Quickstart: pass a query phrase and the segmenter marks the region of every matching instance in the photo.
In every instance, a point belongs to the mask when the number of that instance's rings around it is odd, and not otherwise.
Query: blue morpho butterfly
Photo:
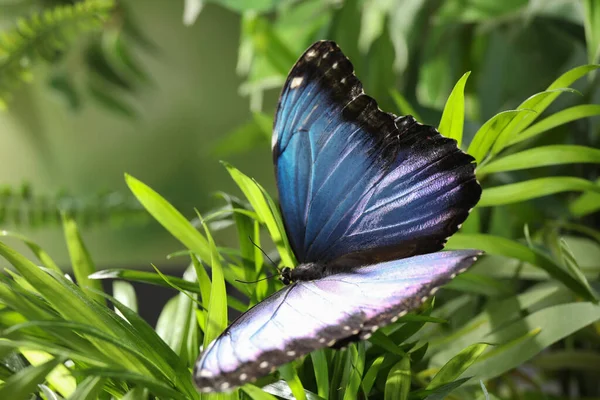
[[[283,88],[276,115],[272,145],[281,211],[292,248],[300,265],[282,270],[281,280],[288,285],[243,314],[206,348],[195,365],[194,380],[201,392],[225,391],[268,374],[281,365],[319,348],[344,346],[350,342],[368,338],[377,328],[393,322],[426,300],[436,289],[473,264],[480,252],[473,250],[434,252],[442,249],[448,237],[455,233],[480,198],[481,189],[475,178],[473,158],[460,150],[454,140],[443,137],[433,127],[420,124],[410,116],[398,117],[380,110],[375,100],[365,94],[350,62],[333,41],[321,41],[312,45],[294,65]]]

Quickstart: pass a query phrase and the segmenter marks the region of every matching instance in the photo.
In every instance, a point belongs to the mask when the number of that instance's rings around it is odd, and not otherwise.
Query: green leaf
[[[476,133],[468,148],[467,152],[475,158],[477,163],[481,164],[500,134],[513,120],[522,118],[523,115],[533,111],[529,110],[509,110],[497,114],[484,123]]]
[[[363,341],[349,346],[346,355],[346,362],[342,378],[339,398],[343,400],[355,400],[358,398],[360,386],[364,369],[365,357],[365,346]]]
[[[574,90],[566,87],[559,87],[555,88],[549,88],[545,91],[531,96],[518,106],[517,110],[529,110],[529,113],[525,113],[519,118],[513,118],[497,135],[497,137],[491,149],[491,156],[495,155],[508,146],[511,141],[523,130],[533,122],[539,115],[548,106],[563,92],[578,93]]]
[[[118,300],[134,312],[138,312],[137,303],[137,299],[134,287],[130,283],[122,281],[114,281],[113,284],[113,294],[114,298]]]
[[[162,277],[156,273],[135,270],[121,269],[105,269],[97,272],[91,275],[89,279],[121,279],[130,281],[141,282],[171,288],[174,286],[181,290],[199,294],[205,293],[205,288],[206,282],[199,280],[201,289],[197,283],[188,281],[174,276],[164,274]],[[232,296],[228,296],[228,303],[230,307],[238,311],[242,312],[246,311],[248,307],[239,300]],[[210,280],[205,270],[208,286],[208,291],[206,305],[210,296]],[[163,277],[168,279],[167,283]],[[202,275],[197,272],[198,276]]]
[[[200,13],[203,8],[204,4],[204,0],[185,0],[184,5],[183,23],[188,26],[193,25]]]
[[[549,346],[600,319],[600,305],[584,302],[563,304],[546,308],[518,320],[492,333],[485,338],[487,342],[498,343],[504,343],[508,345],[496,348],[492,355],[487,354],[482,357],[467,370],[465,374],[478,376],[484,379],[490,379],[498,376],[524,363]]]
[[[29,399],[31,393],[37,392],[37,385],[43,383],[46,377],[55,367],[62,362],[58,359],[53,359],[39,366],[30,366],[16,373],[8,379],[0,389],[0,398],[4,399],[19,400],[25,400]]]
[[[557,193],[575,191],[591,191],[600,193],[600,185],[581,178],[569,177],[546,177],[484,189],[481,199],[477,205],[481,207],[485,207],[516,203]]]
[[[485,350],[489,344],[477,343],[467,347],[445,364],[434,377],[425,389],[432,390],[456,380],[466,369],[470,367]]]
[[[592,104],[586,104],[571,107],[557,112],[553,114],[524,130],[516,136],[513,139],[510,144],[515,144],[525,140],[529,139],[563,124],[583,118],[600,115],[600,105]]]
[[[86,295],[104,305],[104,299],[87,289],[88,288],[98,291],[103,291],[101,282],[89,278],[89,275],[94,273],[96,269],[89,253],[84,243],[76,223],[73,218],[63,213],[62,216],[62,221],[65,238],[68,248],[73,271],[78,284]]]
[[[569,204],[569,210],[571,214],[577,217],[585,216],[595,212],[595,211],[600,210],[600,194],[596,192],[591,191],[584,193],[574,200]],[[597,185],[600,185],[600,178],[596,182]]]
[[[390,353],[395,354],[401,356],[406,356],[405,352],[395,343],[399,343],[391,339],[381,331],[375,331],[369,339],[369,341],[375,345],[380,347]]]
[[[465,109],[464,100],[464,91],[467,80],[470,74],[470,71],[464,74],[455,85],[446,103],[439,125],[438,129],[442,135],[457,141],[457,146],[461,148],[462,141]]]
[[[242,191],[250,203],[257,214],[260,222],[265,224],[279,252],[283,264],[287,266],[292,267],[296,265],[285,231],[285,229],[277,208],[273,201],[262,187],[255,181],[248,177],[232,166],[223,162],[223,164],[233,179]]]
[[[587,291],[596,295],[582,271],[573,253],[570,249],[566,241],[562,237],[559,241],[560,254],[562,258],[563,263],[571,273],[571,274],[582,286],[586,287]]]
[[[451,249],[465,249],[476,248],[482,250],[488,254],[495,254],[517,259],[537,266],[541,268],[554,278],[562,283],[577,294],[588,300],[595,300],[595,294],[591,292],[583,285],[566,271],[551,258],[515,241],[502,237],[484,234],[456,234],[448,240],[447,247]]]
[[[127,184],[134,195],[146,209],[161,225],[190,250],[194,252],[204,261],[210,260],[211,253],[207,239],[197,230],[192,225],[188,220],[159,194],[143,183],[130,175],[126,174],[125,179]]]
[[[60,268],[44,250],[38,245],[25,236],[20,234],[4,230],[0,230],[0,236],[12,237],[20,240],[24,242],[27,246],[35,255],[42,264],[46,268],[54,270],[57,272],[63,272]]]
[[[364,376],[362,382],[363,389],[366,396],[368,396],[375,382],[380,370],[383,368],[386,356],[383,355],[378,357],[374,360]]]
[[[392,367],[388,375],[385,386],[384,397],[385,400],[406,400],[410,391],[411,381],[411,375],[410,360],[408,357],[404,357]]]
[[[242,387],[242,391],[243,391],[254,400],[277,400],[277,398],[269,393],[264,391],[260,388],[251,384],[247,384]]]
[[[206,225],[204,225],[206,237],[211,255],[210,262],[212,276],[210,296],[210,301],[208,305],[207,324],[207,328],[204,337],[203,345],[205,350],[211,342],[218,337],[228,324],[227,303],[227,296],[222,266],[220,261],[219,254],[213,239]]]
[[[99,377],[88,377],[78,384],[75,392],[70,396],[68,400],[82,400],[95,399],[99,395],[103,388],[106,379]]]
[[[598,62],[600,55],[600,7],[597,1],[593,0],[584,0],[582,1],[584,12],[584,24],[588,56],[588,62],[593,63]]]
[[[301,381],[292,363],[288,363],[278,368],[282,378],[286,381],[289,386],[294,397],[298,400],[306,400],[306,395]]]
[[[478,178],[490,173],[509,171],[533,168],[545,166],[578,163],[600,163],[600,150],[585,146],[571,145],[549,145],[526,150],[497,159],[478,168],[477,173]]]
[[[327,398],[329,394],[329,372],[326,354],[324,349],[320,349],[312,352],[310,354],[312,361],[318,391],[318,395],[323,398]]]

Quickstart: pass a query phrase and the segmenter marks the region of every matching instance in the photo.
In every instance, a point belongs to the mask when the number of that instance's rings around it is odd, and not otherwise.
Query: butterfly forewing
[[[334,42],[324,41],[315,44],[308,49],[292,69],[282,92],[274,126],[273,151],[281,208],[288,236],[298,260],[302,262],[330,262],[341,258],[339,265],[354,266],[369,261],[383,261],[440,250],[448,237],[456,231],[480,197],[481,190],[475,179],[473,158],[458,149],[454,140],[444,138],[432,127],[419,124],[411,117],[398,117],[380,110],[375,100],[363,93],[362,85],[354,75],[352,65]]]

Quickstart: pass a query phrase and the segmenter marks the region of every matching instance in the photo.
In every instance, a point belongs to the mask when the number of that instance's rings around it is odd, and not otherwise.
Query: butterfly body
[[[343,346],[352,341],[366,339],[380,327],[394,322],[429,298],[441,286],[472,265],[480,252],[475,250],[440,252],[449,236],[457,231],[479,199],[482,190],[475,179],[473,158],[461,151],[454,140],[443,137],[434,127],[420,124],[410,116],[398,117],[380,110],[375,100],[365,94],[350,62],[333,41],[322,41],[314,44],[303,54],[292,69],[282,91],[273,129],[273,157],[281,210],[287,236],[299,266],[282,269],[281,280],[287,285],[243,314],[203,351],[195,366],[194,381],[202,392],[225,391],[268,374],[277,367],[319,348]]]

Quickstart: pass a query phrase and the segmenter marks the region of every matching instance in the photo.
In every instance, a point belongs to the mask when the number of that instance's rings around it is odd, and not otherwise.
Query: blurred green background
[[[217,5],[207,5],[193,26],[182,24],[183,2],[151,1],[129,1],[139,28],[157,46],[154,55],[134,47],[135,55],[152,80],[151,84],[141,85],[135,94],[133,103],[138,113],[135,118],[129,118],[87,101],[79,110],[70,110],[63,96],[47,85],[52,67],[44,65],[35,68],[33,82],[17,89],[7,111],[0,113],[0,131],[2,135],[0,183],[17,187],[24,181],[28,181],[37,193],[54,193],[63,188],[76,197],[104,190],[111,190],[128,193],[123,177],[125,171],[148,183],[191,218],[195,207],[204,212],[217,204],[212,194],[218,190],[233,191],[234,186],[212,149],[223,136],[249,118],[248,100],[237,93],[242,80],[235,71],[239,38],[240,16],[234,12]],[[147,224],[101,225],[84,228],[85,239],[98,266],[149,266],[150,262],[167,265],[165,255],[180,248],[176,241],[156,223],[148,219]],[[226,159],[258,179],[272,191],[274,187],[269,147],[262,147],[238,156],[231,156]],[[9,228],[27,234],[45,247],[64,267],[68,266],[68,257],[60,225],[33,228],[8,224]]]

